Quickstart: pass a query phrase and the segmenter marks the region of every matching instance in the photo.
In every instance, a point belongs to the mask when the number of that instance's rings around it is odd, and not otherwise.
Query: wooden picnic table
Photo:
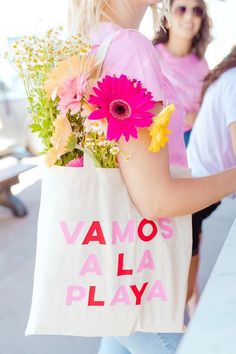
[[[25,102],[25,95],[18,91],[18,88],[15,92],[14,89],[8,90],[5,84],[0,79],[0,115],[0,128],[1,132],[0,137],[0,205],[9,208],[15,216],[20,217],[27,215],[27,210],[23,203],[17,197],[12,194],[11,187],[19,182],[19,175],[23,172],[33,167],[35,165],[27,165],[22,163],[22,158],[32,156],[25,147],[17,142],[18,134],[19,132],[17,128],[21,128],[24,124],[25,119],[22,120],[26,113],[26,104],[21,102]],[[12,140],[5,135],[4,121],[7,127],[10,119],[12,126],[10,130],[11,134]],[[7,165],[8,160],[13,157],[15,158],[15,163]],[[18,117],[20,120],[20,124],[15,124]],[[19,101],[16,105],[16,100],[20,100],[21,104],[19,109]]]
[[[16,160],[15,163],[9,165],[5,164],[7,158],[2,158],[0,161],[0,205],[9,208],[12,212],[14,216],[18,217],[22,217],[27,215],[27,210],[24,204],[20,200],[20,199],[12,194],[11,187],[19,182],[19,175],[23,172],[35,166],[28,164],[24,164],[20,161]],[[1,169],[1,164],[3,166]]]

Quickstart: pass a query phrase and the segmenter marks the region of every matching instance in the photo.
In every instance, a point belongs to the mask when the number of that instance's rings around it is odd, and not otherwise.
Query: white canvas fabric
[[[41,334],[87,336],[126,336],[136,331],[151,332],[182,332],[189,263],[191,256],[191,216],[172,218],[161,218],[151,221],[145,220],[139,213],[130,198],[119,169],[108,169],[96,168],[88,160],[84,168],[58,167],[46,168],[42,183],[41,201],[38,225],[38,236],[32,305],[25,335]],[[189,170],[182,168],[172,168],[172,174],[176,177],[190,177]]]

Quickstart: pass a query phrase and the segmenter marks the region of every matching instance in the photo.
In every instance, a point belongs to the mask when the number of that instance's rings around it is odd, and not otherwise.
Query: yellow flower
[[[175,110],[175,106],[173,104],[166,106],[154,119],[154,121],[150,128],[149,127],[151,137],[152,137],[151,143],[149,147],[149,151],[154,152],[159,152],[161,148],[164,148],[169,139],[167,135],[171,133],[171,131],[167,129],[172,114]]]
[[[98,76],[100,71],[100,67],[97,63],[96,55],[90,54],[88,55],[73,55],[68,59],[61,62],[57,65],[49,75],[45,83],[44,88],[47,94],[48,98],[52,98],[52,100],[55,100],[59,89],[63,88],[65,81],[75,78],[82,77],[92,82],[88,82],[86,95],[89,95],[94,84],[98,80]]]
[[[72,130],[70,123],[67,117],[59,116],[58,116],[53,123],[55,130],[53,135],[50,140],[53,146],[51,149],[49,149],[46,155],[46,162],[49,167],[55,164],[58,159],[64,154],[72,150],[73,149],[67,146],[69,138],[71,138],[73,133]]]

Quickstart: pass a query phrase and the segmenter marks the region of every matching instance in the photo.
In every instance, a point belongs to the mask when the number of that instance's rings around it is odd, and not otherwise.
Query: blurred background
[[[30,307],[36,239],[36,230],[40,193],[40,167],[38,167],[38,158],[33,154],[40,149],[37,139],[32,137],[27,128],[28,123],[26,103],[24,89],[15,71],[4,58],[4,52],[8,51],[12,42],[21,36],[43,32],[47,29],[60,25],[65,26],[67,15],[67,0],[19,0],[8,0],[0,3],[0,192],[3,185],[11,190],[10,197],[11,208],[0,207],[0,354],[70,354],[74,353],[85,354],[95,354],[99,343],[99,339],[52,337],[25,338],[24,332]],[[211,69],[231,50],[236,41],[236,0],[208,0],[209,13],[212,19],[213,26],[212,31],[213,40],[207,49],[206,58]],[[200,270],[199,281],[201,290],[205,284],[230,228],[236,214],[235,202],[230,201],[223,204],[204,225],[204,241],[205,245],[202,258],[206,260]],[[150,13],[147,14],[142,23],[141,30],[147,37],[151,38],[152,34],[150,27]],[[214,234],[214,244],[210,244],[209,238]],[[9,196],[2,195],[2,205],[6,202],[4,198]]]

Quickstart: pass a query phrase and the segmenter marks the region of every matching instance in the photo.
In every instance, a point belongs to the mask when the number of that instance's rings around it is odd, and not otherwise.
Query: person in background
[[[210,41],[210,20],[207,12],[206,3],[202,0],[170,0],[170,20],[164,22],[164,25],[156,35],[153,41],[163,73],[167,77],[177,93],[178,99],[182,104],[186,112],[184,126],[183,125],[185,145],[188,145],[189,139],[194,122],[199,109],[203,79],[209,73],[208,65],[204,57],[207,46]],[[199,260],[198,251],[198,238],[193,237],[193,241],[192,258],[190,270],[187,301],[194,297],[194,291]]]
[[[190,140],[187,150],[188,161],[191,168],[193,176],[206,176],[214,174],[236,165],[236,47],[234,47],[229,55],[213,70],[209,73],[204,82],[202,98],[203,100]],[[202,229],[202,222],[219,206],[220,200],[208,207],[193,214],[192,218],[194,238],[200,240]]]
[[[128,162],[123,153],[118,154],[118,162],[120,171],[128,192],[134,204],[144,218],[151,220],[161,217],[187,215],[204,208],[236,190],[236,167],[212,176],[197,178],[184,178],[174,179],[170,173],[170,156],[175,151],[179,150],[179,154],[185,155],[185,150],[182,146],[182,127],[177,123],[176,130],[169,137],[170,143],[156,154],[151,153],[148,149],[151,140],[148,129],[138,129],[139,138],[127,141],[122,137],[119,141],[120,151],[124,151],[131,157]],[[72,32],[91,36],[93,47],[97,49],[110,34],[115,34],[102,67],[102,79],[107,75],[124,75],[142,82],[143,86],[151,92],[155,103],[154,114],[158,114],[163,108],[165,93],[164,77],[158,62],[158,58],[151,42],[138,31],[142,19],[148,7],[152,6],[154,12],[157,12],[157,4],[161,1],[163,10],[167,9],[170,0],[70,0],[70,16],[71,28]],[[138,354],[174,354],[182,337],[182,333],[148,333],[136,332],[129,336],[110,338],[123,346],[127,352]],[[99,354],[110,353],[116,353],[112,345],[108,348],[103,342]]]
[[[157,32],[153,42],[158,55],[159,60],[162,70],[165,74],[178,93],[178,97],[185,108],[186,114],[184,129],[184,135],[186,146],[188,143],[190,134],[198,111],[203,79],[207,74],[209,70],[208,65],[204,57],[207,46],[210,41],[210,20],[208,16],[205,2],[202,0],[170,0],[170,21],[165,21],[163,27]]]

